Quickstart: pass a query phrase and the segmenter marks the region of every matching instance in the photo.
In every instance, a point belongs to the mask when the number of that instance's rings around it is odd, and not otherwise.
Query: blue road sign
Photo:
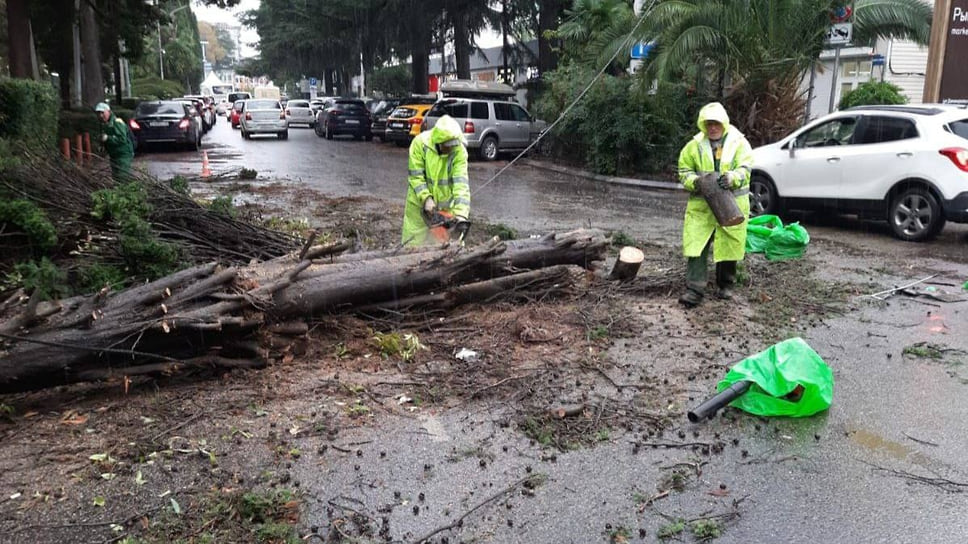
[[[317,78],[313,77],[309,78],[309,84],[312,86],[316,86],[318,83]]]
[[[648,55],[654,44],[650,42],[651,43],[644,43],[640,42],[633,45],[631,51],[630,57],[633,59],[637,59],[641,60],[647,58]]]
[[[884,55],[876,54],[871,57],[872,66],[883,66],[885,63],[885,59]]]

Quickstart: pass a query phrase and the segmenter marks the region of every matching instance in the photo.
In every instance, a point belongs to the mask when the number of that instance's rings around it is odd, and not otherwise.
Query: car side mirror
[[[789,155],[790,159],[795,158],[796,143],[796,139],[792,139],[794,140],[791,140],[788,147],[789,147]]]

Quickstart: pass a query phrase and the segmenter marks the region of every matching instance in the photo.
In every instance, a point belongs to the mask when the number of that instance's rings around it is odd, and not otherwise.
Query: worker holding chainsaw
[[[412,246],[438,244],[452,240],[463,241],[469,226],[470,192],[467,164],[468,156],[465,139],[461,126],[452,117],[445,115],[438,120],[433,128],[418,135],[412,142],[409,149],[408,187],[402,233],[402,244]]]
[[[697,123],[700,130],[681,150],[678,161],[679,180],[690,194],[686,207],[683,230],[683,253],[687,259],[686,290],[678,301],[686,307],[694,307],[702,302],[707,282],[707,262],[710,245],[713,246],[713,259],[716,264],[716,280],[719,298],[728,299],[732,297],[731,289],[735,281],[737,262],[744,259],[747,221],[731,226],[721,226],[700,190],[700,178],[709,173],[715,173],[719,190],[731,192],[744,220],[749,218],[749,182],[753,159],[751,145],[738,129],[730,126],[728,114],[720,103],[714,101],[701,108]]]

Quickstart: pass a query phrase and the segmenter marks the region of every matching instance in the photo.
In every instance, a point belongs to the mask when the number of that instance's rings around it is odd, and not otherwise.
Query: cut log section
[[[398,307],[402,301],[446,308],[471,301],[484,302],[502,292],[521,293],[530,287],[547,290],[569,285],[566,264],[586,268],[603,259],[608,241],[596,231],[576,231],[568,234],[505,243],[496,238],[473,248],[443,246],[432,250],[370,253],[371,259],[329,258],[323,263],[289,257],[238,268],[226,268],[211,264],[196,266],[149,283],[114,293],[105,290],[94,295],[42,303],[24,301],[8,307],[0,329],[0,393],[27,390],[108,377],[164,372],[199,366],[254,366],[259,349],[253,346],[252,335],[257,329],[303,335],[304,328],[292,322],[325,314],[355,312],[365,307]]]
[[[736,202],[736,198],[731,191],[723,189],[718,185],[719,173],[707,173],[701,177],[697,183],[702,194],[720,225],[725,227],[738,225],[743,223],[745,218]]]
[[[644,253],[637,248],[629,246],[625,246],[620,251],[617,259],[609,276],[609,279],[627,281],[635,278],[645,257]]]

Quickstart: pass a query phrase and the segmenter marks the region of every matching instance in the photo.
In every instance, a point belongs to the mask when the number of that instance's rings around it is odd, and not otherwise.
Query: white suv
[[[909,241],[923,241],[937,234],[947,221],[968,223],[968,110],[963,106],[927,104],[916,106],[861,106],[837,112],[812,122],[777,142],[753,150],[755,161],[751,182],[751,211],[754,215],[778,212],[783,209],[820,210],[835,213],[855,213],[865,218],[886,219],[897,238]]]

